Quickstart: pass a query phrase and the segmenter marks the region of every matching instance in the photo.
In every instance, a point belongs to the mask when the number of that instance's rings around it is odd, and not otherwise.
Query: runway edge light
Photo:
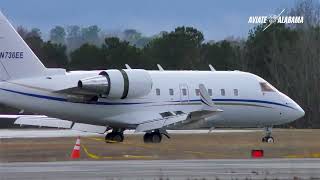
[[[80,136],[78,136],[76,142],[76,143],[73,149],[71,154],[71,158],[74,159],[80,158],[80,146],[81,148],[80,143]]]
[[[254,158],[262,158],[264,155],[264,151],[262,150],[252,150],[251,153],[251,157]]]

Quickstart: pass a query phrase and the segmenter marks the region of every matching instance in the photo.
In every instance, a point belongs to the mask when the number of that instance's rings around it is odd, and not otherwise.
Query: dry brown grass
[[[172,134],[169,140],[165,138],[161,144],[144,144],[142,140],[142,135],[127,135],[124,143],[106,143],[88,138],[82,138],[81,143],[87,147],[89,152],[99,156],[114,159],[202,159],[225,158],[250,158],[252,149],[264,149],[266,158],[280,158],[295,155],[291,157],[315,157],[314,154],[320,153],[320,130],[298,130],[290,129],[286,130],[278,129],[273,132],[276,142],[272,144],[261,143],[263,132],[244,132],[197,134]],[[0,162],[29,161],[55,161],[70,160],[70,154],[75,142],[75,138],[36,138],[30,139],[0,139]],[[93,160],[81,149],[81,160]],[[102,139],[102,136],[97,137]]]

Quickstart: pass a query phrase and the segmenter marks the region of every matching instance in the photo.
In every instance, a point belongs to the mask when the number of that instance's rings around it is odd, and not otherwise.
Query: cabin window
[[[275,91],[273,87],[269,84],[265,82],[260,82],[261,91],[264,92],[274,92]]]
[[[225,89],[221,89],[220,92],[221,90],[221,95],[224,96],[225,96]]]
[[[234,90],[234,96],[238,96],[239,94],[238,89],[234,89],[233,92]]]
[[[159,96],[160,96],[160,89],[158,87],[156,90],[156,95]]]
[[[208,93],[210,97],[211,96],[213,95],[212,90],[213,89],[208,89]]]
[[[199,96],[200,94],[200,90],[199,89],[195,89],[196,96]]]
[[[169,95],[173,96],[174,94],[174,90],[173,89],[169,89]]]
[[[188,95],[187,94],[187,91],[184,87],[182,90],[183,97],[184,96]]]

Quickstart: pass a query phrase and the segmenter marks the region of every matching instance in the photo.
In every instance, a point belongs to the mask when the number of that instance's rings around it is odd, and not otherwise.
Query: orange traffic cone
[[[76,143],[73,149],[71,156],[72,159],[75,159],[80,158],[80,138],[79,135],[76,141]]]

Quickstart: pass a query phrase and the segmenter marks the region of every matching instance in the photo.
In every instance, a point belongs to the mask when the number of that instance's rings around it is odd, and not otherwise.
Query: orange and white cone
[[[72,159],[75,159],[80,158],[80,146],[81,148],[80,143],[80,137],[78,137],[76,141],[76,143],[73,149],[71,156]]]

